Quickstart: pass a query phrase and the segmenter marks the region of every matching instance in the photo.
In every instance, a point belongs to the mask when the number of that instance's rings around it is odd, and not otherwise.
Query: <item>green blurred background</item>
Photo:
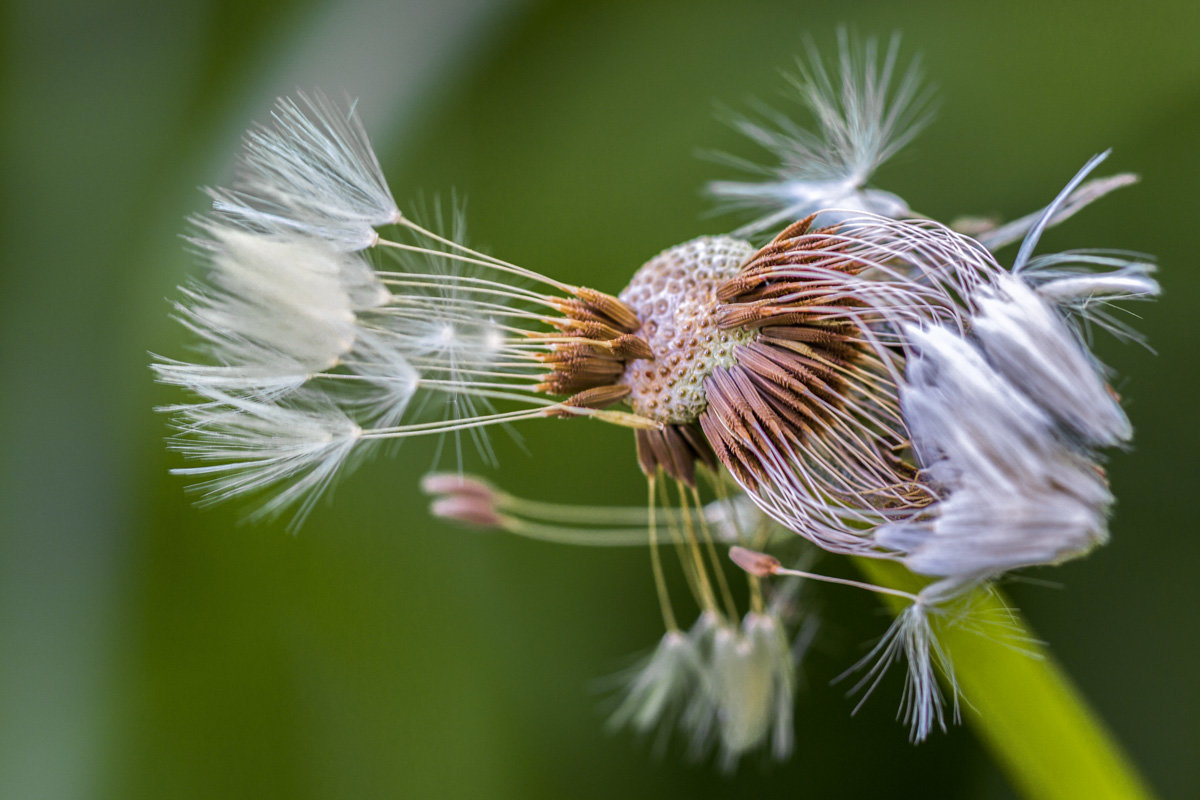
[[[197,185],[227,182],[241,132],[282,94],[312,86],[356,95],[398,200],[453,189],[468,197],[473,241],[513,261],[613,292],[659,249],[732,224],[710,216],[699,186],[727,173],[695,156],[706,148],[751,153],[713,114],[715,105],[775,98],[806,31],[829,51],[839,22],[876,36],[903,30],[906,53],[919,52],[942,100],[938,120],[877,182],[935,218],[968,213],[1022,214],[1045,203],[1093,152],[1115,148],[1103,171],[1136,170],[1144,179],[1048,235],[1046,247],[1120,247],[1157,254],[1166,297],[1135,309],[1156,352],[1100,340],[1139,433],[1133,451],[1114,455],[1110,472],[1119,500],[1110,547],[1066,568],[1036,571],[1010,591],[1163,796],[1200,797],[1197,481],[1197,339],[1200,104],[1200,6],[1193,0],[1166,2],[647,2],[604,5],[475,0],[437,2],[18,2],[3,10],[3,221],[0,335],[0,798],[329,798],[1010,797],[1009,787],[966,728],[913,748],[893,717],[899,686],[893,681],[857,715],[830,679],[858,657],[885,623],[871,599],[831,590],[818,596],[826,621],[797,709],[797,754],[784,766],[748,759],[734,778],[653,756],[630,736],[604,733],[601,682],[660,634],[645,553],[566,549],[446,528],[427,518],[415,483],[433,459],[433,442],[416,441],[358,471],[295,537],[278,525],[239,525],[237,509],[196,510],[168,469],[181,463],[162,448],[166,424],[150,407],[179,398],[151,382],[147,352],[185,353],[166,299],[193,268],[179,237],[186,217],[205,206]],[[499,435],[500,481],[518,493],[573,502],[639,502],[645,492],[627,433],[582,421],[525,425],[523,447]]]

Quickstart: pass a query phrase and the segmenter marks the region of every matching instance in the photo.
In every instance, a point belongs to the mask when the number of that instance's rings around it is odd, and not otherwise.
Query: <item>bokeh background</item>
[[[1111,546],[1063,569],[1035,571],[1009,590],[1163,797],[1200,797],[1199,580],[1197,426],[1200,179],[1200,6],[1192,0],[1154,2],[665,2],[601,4],[466,0],[440,2],[16,1],[3,12],[3,201],[0,286],[0,798],[331,798],[1010,797],[1010,789],[967,728],[914,748],[892,718],[898,687],[889,685],[857,715],[830,679],[862,654],[884,623],[872,600],[841,591],[818,595],[826,621],[797,710],[797,755],[785,766],[747,760],[735,777],[653,756],[630,736],[605,733],[600,682],[658,639],[659,625],[644,553],[573,550],[447,528],[427,518],[415,483],[432,462],[434,443],[417,441],[346,479],[297,536],[276,525],[240,525],[238,509],[193,509],[161,443],[167,426],[150,408],[179,398],[151,382],[147,352],[185,353],[166,300],[193,268],[178,236],[205,201],[196,186],[226,182],[242,130],[266,115],[276,96],[311,86],[355,95],[399,200],[455,190],[468,198],[472,240],[513,261],[614,292],[645,259],[679,240],[729,229],[698,191],[705,180],[729,174],[695,155],[706,148],[752,153],[713,113],[717,103],[741,108],[752,96],[774,102],[806,32],[831,52],[837,24],[884,37],[898,29],[940,90],[939,120],[876,181],[935,218],[982,212],[1012,217],[1043,205],[1093,152],[1115,148],[1103,171],[1136,170],[1144,179],[1049,234],[1045,247],[1118,247],[1157,254],[1166,296],[1136,309],[1154,352],[1102,338],[1097,349],[1115,368],[1138,434],[1134,448],[1111,459],[1118,502]],[[577,421],[525,425],[523,446],[498,435],[499,480],[516,492],[573,502],[638,502],[644,493],[628,433]]]

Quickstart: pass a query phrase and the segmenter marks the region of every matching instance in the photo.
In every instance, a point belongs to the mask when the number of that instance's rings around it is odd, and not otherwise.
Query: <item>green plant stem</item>
[[[933,619],[934,629],[952,659],[957,680],[963,696],[962,713],[1018,791],[1026,798],[1041,800],[1111,800],[1153,797],[1150,791],[1116,741],[1056,661],[1037,642],[1024,619],[998,593],[976,590],[977,596],[969,598],[972,616],[984,620],[1004,619],[1004,629],[994,637],[976,627],[956,625],[951,621]],[[883,586],[915,592],[926,582],[896,564],[870,559],[855,559],[856,566],[868,579]],[[907,605],[904,599],[881,596],[891,609],[899,611]]]

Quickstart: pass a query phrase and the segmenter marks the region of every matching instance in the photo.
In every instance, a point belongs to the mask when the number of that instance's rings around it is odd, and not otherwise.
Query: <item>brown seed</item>
[[[617,327],[628,333],[636,332],[640,324],[637,314],[627,305],[619,299],[608,294],[584,287],[577,287],[573,293],[589,306],[597,311],[609,320]]]

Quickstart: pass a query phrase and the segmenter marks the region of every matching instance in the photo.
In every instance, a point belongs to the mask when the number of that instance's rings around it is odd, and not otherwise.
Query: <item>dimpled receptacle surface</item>
[[[754,331],[718,329],[715,319],[717,286],[734,275],[756,249],[746,241],[729,237],[702,237],[669,249],[645,263],[619,297],[635,311],[642,325],[637,334],[648,343],[656,359],[631,361],[620,381],[632,389],[628,399],[635,413],[666,424],[681,424],[694,421],[707,406],[702,383],[715,367],[732,365],[734,347],[754,341]]]

